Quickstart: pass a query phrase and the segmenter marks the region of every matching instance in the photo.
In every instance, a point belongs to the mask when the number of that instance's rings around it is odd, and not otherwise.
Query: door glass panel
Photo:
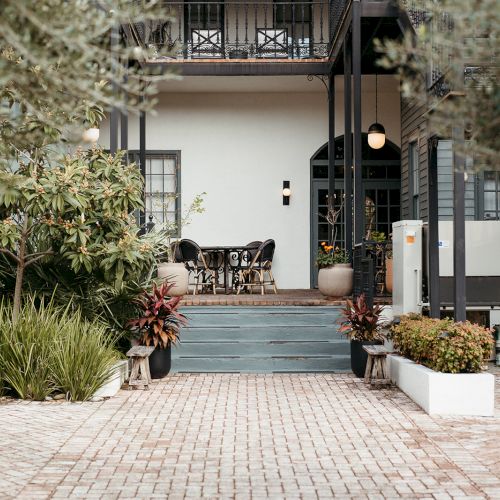
[[[328,224],[324,223],[320,223],[319,225],[318,223],[318,239],[321,240],[328,241]]]
[[[379,189],[377,192],[377,204],[382,205],[387,205],[388,203],[388,191],[386,190]]]

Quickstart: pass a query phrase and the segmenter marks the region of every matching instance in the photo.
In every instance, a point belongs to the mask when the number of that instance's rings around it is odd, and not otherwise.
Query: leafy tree
[[[16,279],[14,297],[14,317],[18,315],[21,305],[21,294],[25,270],[41,260],[51,258],[51,265],[55,267],[65,262],[75,273],[81,272],[102,274],[104,281],[119,289],[124,280],[137,278],[141,273],[153,268],[155,259],[155,247],[145,238],[139,236],[133,212],[141,208],[143,181],[139,171],[135,164],[124,166],[122,162],[123,154],[110,155],[99,149],[95,148],[87,151],[78,150],[74,154],[65,156],[59,165],[51,165],[49,169],[42,159],[32,158],[22,163],[16,171],[3,174],[4,187],[0,192],[0,252],[16,263]]]
[[[406,8],[417,32],[408,32],[402,41],[386,40],[377,42],[379,52],[383,54],[379,62],[384,67],[398,67],[402,80],[403,96],[412,99],[416,105],[423,105],[432,111],[428,114],[432,134],[450,138],[452,126],[463,124],[466,130],[466,138],[463,153],[474,158],[474,167],[478,169],[499,170],[500,166],[498,162],[500,146],[498,132],[500,124],[500,89],[498,84],[499,68],[497,59],[500,48],[498,32],[500,25],[500,11],[497,0],[420,0],[413,2],[402,0],[402,8]]]

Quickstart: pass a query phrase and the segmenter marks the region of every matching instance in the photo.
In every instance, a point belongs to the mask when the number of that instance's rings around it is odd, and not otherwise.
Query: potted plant
[[[170,291],[170,296],[184,296],[188,291],[188,283],[189,273],[183,262],[176,262],[176,253],[178,248],[179,240],[177,239],[181,232],[182,228],[189,224],[193,214],[204,212],[203,203],[203,196],[207,193],[202,193],[195,196],[190,206],[185,210],[184,214],[174,220],[169,219],[168,214],[175,211],[175,205],[178,195],[175,194],[168,196],[163,206],[164,218],[164,222],[158,225],[158,230],[163,231],[166,237],[166,251],[164,255],[164,261],[158,264],[158,278],[167,279],[173,285]]]
[[[171,348],[178,340],[181,327],[188,323],[186,317],[177,310],[182,297],[171,297],[170,292],[174,285],[165,282],[158,287],[155,282],[151,293],[144,291],[141,297],[134,301],[140,312],[140,316],[129,321],[128,326],[139,334],[138,341],[140,345],[154,346],[155,350],[149,358],[151,378],[162,378],[168,374],[171,367]]]
[[[351,342],[351,368],[354,374],[360,378],[364,377],[368,355],[363,348],[364,345],[375,345],[383,343],[383,337],[380,331],[380,317],[384,307],[379,305],[369,306],[366,302],[364,294],[361,294],[356,301],[346,300],[346,306],[341,313],[343,317],[339,331],[349,337]]]
[[[353,270],[349,261],[349,257],[343,249],[329,245],[323,242],[318,251],[316,262],[319,269],[318,278],[318,287],[321,293],[326,296],[339,297],[350,295],[352,293],[353,281]]]

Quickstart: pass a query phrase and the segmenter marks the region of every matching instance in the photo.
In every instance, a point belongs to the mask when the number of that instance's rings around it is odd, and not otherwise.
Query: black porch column
[[[335,191],[335,77],[333,67],[329,76],[328,99],[328,115],[329,123],[328,146],[328,204],[334,206],[335,200],[334,201]],[[332,234],[329,235],[330,244],[333,244],[333,238],[336,230],[332,227]]]
[[[110,115],[110,153],[115,154],[118,149],[118,135],[119,111],[117,108],[113,108]]]
[[[353,83],[353,104],[354,108],[353,117],[354,126],[353,143],[354,189],[354,244],[361,243],[363,238],[363,229],[364,207],[362,184],[362,155],[361,90],[361,4],[359,0],[353,0],[352,7],[352,61]]]
[[[351,115],[352,111],[351,78],[352,69],[351,50],[350,40],[347,36],[344,43],[344,144],[344,192],[345,246],[346,253],[352,257],[353,241],[352,198],[352,124]]]
[[[140,170],[141,174],[145,179],[146,171],[146,112],[141,110],[139,118],[139,156]],[[143,209],[140,214],[140,225],[142,226],[146,223],[145,216],[145,212]]]
[[[465,180],[464,176],[465,164],[463,153],[457,150],[463,147],[464,139],[464,128],[459,125],[452,128],[452,133],[453,143],[454,187],[454,223],[453,227],[454,237],[454,260],[453,264],[454,272],[454,317],[455,321],[466,321],[466,272],[465,268],[466,264],[465,245]]]
[[[438,138],[432,137],[428,143],[428,184],[429,188],[428,199],[428,252],[429,258],[428,281],[430,309],[430,318],[440,318],[440,289],[439,266],[439,242],[438,197],[437,155]]]
[[[121,112],[120,119],[121,117],[120,126],[120,144],[121,150],[126,151],[126,154],[124,160],[127,165],[129,161],[128,156],[128,113],[126,109]]]
[[[113,107],[110,114],[110,153],[115,154],[118,149],[118,135],[119,111],[117,107]],[[114,49],[119,43],[119,27],[113,27],[111,31],[111,60],[113,66],[119,64]],[[115,92],[119,91],[115,82],[114,81],[112,85]]]

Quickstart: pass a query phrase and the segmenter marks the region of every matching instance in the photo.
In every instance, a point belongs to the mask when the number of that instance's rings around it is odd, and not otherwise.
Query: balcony
[[[186,62],[197,61],[214,62],[230,60],[234,62],[241,61],[275,62],[320,60],[328,57],[329,39],[329,4],[325,1],[293,2],[261,2],[257,3],[237,2],[167,2],[165,4],[165,19],[131,25],[128,35],[137,43],[157,50],[156,62]]]

